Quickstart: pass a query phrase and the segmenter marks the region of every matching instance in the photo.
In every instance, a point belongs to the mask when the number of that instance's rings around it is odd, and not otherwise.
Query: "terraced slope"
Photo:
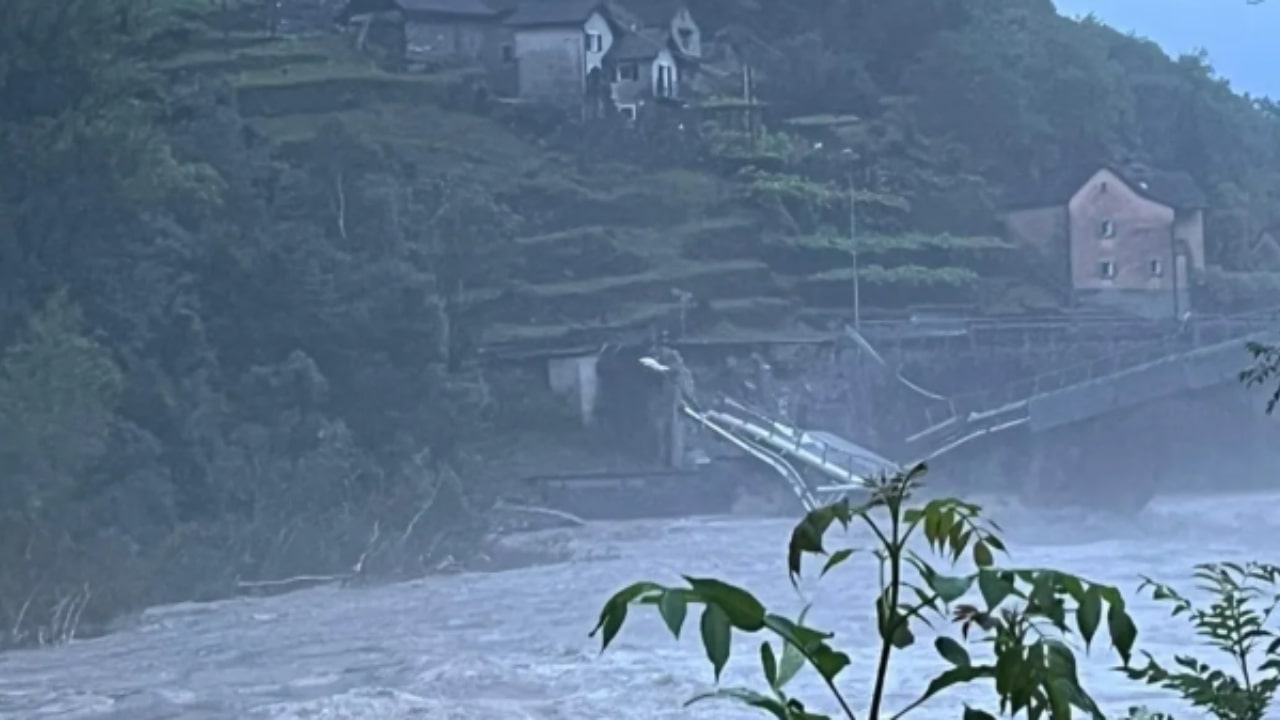
[[[523,237],[516,238],[516,266],[500,287],[469,288],[468,296],[488,321],[483,343],[569,342],[595,331],[640,328],[656,323],[671,328],[681,314],[681,292],[694,293],[701,330],[729,332],[741,324],[760,326],[786,322],[791,308],[768,266],[754,254],[753,219],[731,197],[731,183],[710,172],[645,169],[618,162],[588,161],[556,151],[527,132],[518,132],[507,108],[475,107],[475,74],[464,69],[423,75],[386,72],[350,46],[349,38],[328,34],[269,38],[260,33],[202,28],[195,18],[184,51],[165,61],[159,69],[180,81],[200,77],[225,80],[234,91],[238,109],[248,126],[272,143],[283,159],[313,151],[311,143],[326,125],[336,123],[364,140],[392,149],[390,155],[423,168],[481,184],[522,218]]]

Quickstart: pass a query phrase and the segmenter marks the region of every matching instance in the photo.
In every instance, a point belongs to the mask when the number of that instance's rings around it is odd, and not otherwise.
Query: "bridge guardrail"
[[[1252,334],[1280,325],[1280,307],[1237,316],[1228,316],[1196,320],[1177,334],[1155,343],[1125,350],[1100,358],[1055,369],[996,387],[952,396],[946,404],[948,411],[941,422],[934,422],[934,411],[926,409],[927,428],[912,437],[922,437],[973,412],[985,412],[1028,400],[1038,395],[1094,380],[1163,359],[1177,358],[1192,350],[1244,338]],[[1242,368],[1245,363],[1242,350]]]

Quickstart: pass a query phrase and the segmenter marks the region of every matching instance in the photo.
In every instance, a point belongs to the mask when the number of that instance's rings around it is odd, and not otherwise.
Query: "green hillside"
[[[210,77],[226,81],[234,91],[235,107],[249,127],[271,143],[276,160],[302,166],[326,152],[316,146],[338,136],[400,166],[364,165],[360,172],[384,175],[397,184],[451,183],[476,188],[508,213],[508,234],[485,245],[506,271],[492,276],[470,278],[461,299],[480,344],[573,341],[580,338],[655,325],[672,330],[681,311],[677,293],[690,291],[703,308],[693,333],[782,326],[804,308],[847,308],[849,294],[829,288],[849,263],[848,240],[837,237],[848,213],[848,195],[813,139],[776,131],[753,139],[721,129],[713,120],[697,124],[696,152],[679,158],[634,163],[635,149],[690,141],[670,128],[653,128],[641,138],[620,128],[575,143],[539,127],[532,110],[497,101],[475,101],[475,73],[402,74],[380,70],[369,56],[352,50],[350,39],[328,34],[269,38],[246,21],[230,32],[212,26],[223,15],[189,13],[181,50],[157,64],[177,84]],[[982,283],[1009,269],[989,260],[999,243],[981,243],[984,253],[969,253],[973,239],[933,235],[928,247],[901,242],[885,268],[876,233],[901,233],[911,227],[910,199],[894,189],[859,193],[869,254],[861,275],[867,284],[867,310],[904,308],[914,303],[999,304],[1003,298]]]
[[[388,72],[336,34],[265,24],[261,0],[8,0],[0,3],[0,434],[0,580],[1,644],[58,635],[59,611],[89,594],[86,627],[149,603],[235,594],[238,580],[323,574],[385,577],[431,571],[442,558],[471,556],[492,521],[485,509],[515,472],[621,464],[599,437],[583,441],[537,375],[495,371],[480,362],[482,347],[510,343],[575,344],[654,327],[710,335],[825,321],[851,305],[850,184],[857,201],[859,287],[867,314],[941,303],[986,313],[1051,312],[1058,288],[997,236],[996,210],[1006,199],[1066,171],[1121,157],[1192,173],[1209,194],[1210,296],[1241,305],[1277,286],[1251,254],[1258,230],[1280,220],[1280,119],[1274,105],[1232,95],[1202,58],[1168,59],[1155,47],[1100,26],[1059,19],[1048,0],[835,0],[821,4],[694,0],[691,8],[711,37],[735,40],[757,69],[767,131],[752,137],[729,129],[730,98],[630,128],[566,123],[553,112],[487,96],[469,70],[413,75]]]

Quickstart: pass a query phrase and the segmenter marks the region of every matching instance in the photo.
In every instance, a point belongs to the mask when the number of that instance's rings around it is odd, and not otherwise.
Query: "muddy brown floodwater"
[[[0,654],[0,719],[240,720],[309,718],[379,720],[458,718],[468,720],[726,718],[753,717],[741,708],[716,703],[682,709],[681,702],[709,685],[711,674],[694,631],[678,642],[671,639],[654,613],[634,612],[615,645],[602,656],[587,634],[604,599],[622,585],[643,578],[676,583],[680,573],[712,575],[752,588],[772,609],[793,614],[802,604],[786,581],[784,547],[791,520],[717,518],[604,524],[526,535],[506,540],[527,550],[553,550],[571,558],[565,562],[504,572],[434,577],[392,586],[355,589],[319,589],[265,599],[241,599],[152,609],[119,633],[62,647]],[[1143,574],[1174,581],[1184,579],[1195,561],[1254,559],[1279,562],[1280,495],[1162,499],[1136,518],[1109,518],[1081,513],[1031,516],[1008,508],[992,513],[1005,524],[1015,565],[1056,567],[1133,590]],[[875,578],[870,565],[851,562],[821,582],[803,587],[816,602],[810,622],[838,633],[836,643],[855,657],[841,682],[860,707],[866,702]],[[1134,703],[1178,711],[1180,718],[1196,717],[1158,692],[1126,681],[1111,669],[1116,658],[1097,647],[1081,662],[1087,685],[1111,715]],[[1130,606],[1140,629],[1139,648],[1166,659],[1193,641],[1184,623],[1169,619],[1164,609],[1135,598]],[[890,708],[905,705],[941,665],[928,642],[899,655],[890,681]],[[724,683],[758,685],[757,639],[739,638]],[[962,702],[987,698],[980,689],[940,697],[912,717],[955,718]],[[826,701],[815,677],[806,670],[792,688],[802,697]]]

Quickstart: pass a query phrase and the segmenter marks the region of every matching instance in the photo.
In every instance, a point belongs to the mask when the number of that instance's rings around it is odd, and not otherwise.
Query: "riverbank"
[[[599,524],[521,534],[505,541],[516,549],[568,558],[562,562],[508,570],[440,575],[393,585],[345,589],[326,587],[269,598],[244,598],[150,609],[114,635],[58,648],[0,654],[0,719],[146,720],[178,716],[200,720],[286,719],[324,716],[392,720],[424,716],[480,720],[522,718],[741,718],[738,708],[712,704],[686,711],[680,704],[712,680],[696,638],[673,642],[656,616],[637,618],[604,656],[586,634],[606,596],[630,581],[645,578],[674,581],[679,573],[708,574],[750,587],[772,608],[791,614],[801,605],[785,580],[783,555],[790,519],[694,518],[681,520]],[[1004,509],[993,514],[1007,526],[1015,565],[1059,567],[1132,591],[1143,573],[1178,582],[1195,561],[1261,558],[1273,550],[1275,495],[1161,499],[1139,517],[1123,522]],[[811,622],[836,631],[846,647],[874,628],[867,567],[855,564],[803,590],[816,600]],[[1097,650],[1080,661],[1087,685],[1111,713],[1136,703],[1174,711],[1168,697],[1131,683],[1110,670],[1113,660]],[[1130,605],[1140,630],[1138,648],[1166,658],[1192,640],[1187,628],[1163,609],[1136,598]],[[891,706],[902,706],[938,661],[929,647],[904,653],[890,687]],[[735,648],[724,683],[755,684],[754,648],[745,638]],[[924,718],[954,717],[954,708],[972,695],[947,696],[921,713]],[[853,697],[861,697],[866,658],[857,658],[845,679]],[[806,698],[824,698],[816,678],[802,673],[794,689]]]

